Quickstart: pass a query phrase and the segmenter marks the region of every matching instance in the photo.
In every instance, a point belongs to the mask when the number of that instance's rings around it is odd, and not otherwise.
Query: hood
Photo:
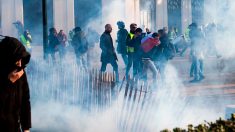
[[[3,75],[7,75],[11,72],[16,69],[16,65],[15,64],[18,60],[22,59],[22,68],[26,67],[26,66],[29,62],[31,56],[26,50],[24,46],[20,41],[15,38],[11,37],[5,37],[0,43],[0,62],[1,60],[0,69],[1,76]]]

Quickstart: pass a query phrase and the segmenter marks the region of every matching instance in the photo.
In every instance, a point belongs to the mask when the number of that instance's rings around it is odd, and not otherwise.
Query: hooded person
[[[126,66],[128,64],[127,51],[126,44],[126,40],[128,33],[128,32],[125,28],[125,23],[121,21],[118,21],[117,23],[118,27],[119,31],[118,29],[117,36],[117,52],[121,55],[123,60]]]
[[[17,132],[21,131],[28,132],[31,127],[31,113],[29,88],[26,74],[24,69],[29,62],[30,58],[30,54],[26,50],[24,46],[21,42],[14,38],[10,37],[5,37],[0,43],[0,57],[1,61],[0,70],[0,131],[9,132]]]

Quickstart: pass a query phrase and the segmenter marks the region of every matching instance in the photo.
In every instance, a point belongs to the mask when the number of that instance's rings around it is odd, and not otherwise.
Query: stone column
[[[218,9],[217,5],[217,1],[205,0],[204,1],[204,24],[210,23],[214,21],[217,21],[217,15],[218,15],[217,13]]]
[[[191,0],[181,0],[181,6],[182,20],[182,32],[183,34],[185,30],[188,26],[189,25],[192,23],[192,13],[191,4]]]
[[[74,15],[74,0],[54,0],[53,3],[53,12],[54,26],[57,30],[58,32],[60,29],[64,30],[64,31],[67,35],[68,33],[72,28],[73,30],[75,23],[74,25],[75,20]]]
[[[16,37],[18,37],[17,32],[17,30],[13,24],[13,22],[20,21],[23,23],[23,1],[21,0],[1,0],[1,30],[1,34],[4,35]]]
[[[132,23],[136,23],[138,26],[139,28],[140,24],[140,0],[125,0],[125,21],[127,26],[126,27],[129,31],[129,25]]]
[[[126,27],[129,31],[129,27],[130,23],[133,23],[134,21],[134,0],[125,0],[125,17]]]
[[[140,26],[140,0],[134,0],[135,4],[135,8],[134,21],[136,24]]]
[[[156,29],[162,29],[163,27],[167,27],[168,25],[168,21],[167,6],[167,0],[156,0]]]
[[[111,23],[116,24],[117,21],[120,20],[124,21],[126,25],[126,27],[129,31],[129,25],[132,23],[137,23],[139,26],[140,22],[140,4],[139,0],[102,0],[102,23],[104,26],[104,23]]]
[[[125,0],[102,0],[102,21],[103,25],[105,23],[111,23],[109,24],[115,23],[116,25],[116,21],[125,19],[125,11],[126,9],[125,4]]]

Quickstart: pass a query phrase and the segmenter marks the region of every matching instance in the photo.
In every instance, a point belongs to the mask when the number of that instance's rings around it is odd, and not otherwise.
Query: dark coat
[[[65,47],[66,45],[67,38],[66,34],[59,33],[57,37],[61,46]]]
[[[134,53],[133,51],[134,56],[139,57],[140,57],[140,56],[142,52],[140,51],[142,51],[140,45],[141,47],[141,42],[142,36],[137,37],[135,38],[134,36],[134,38],[130,40],[129,45],[129,46],[134,48]]]
[[[72,45],[74,49],[76,55],[79,56],[87,52],[88,48],[88,44],[87,40],[85,36],[82,37],[81,34],[77,33],[73,36],[72,41]]]
[[[24,46],[16,39],[15,38],[5,37],[0,44],[0,59],[2,63],[1,62],[0,69],[0,131],[7,132],[18,132],[20,129],[20,125],[23,130],[27,130],[32,127],[31,126],[31,114],[29,89],[26,75],[24,72],[23,76],[14,83],[10,82],[8,79],[8,74],[16,69],[16,67],[15,62],[19,60],[20,59],[22,59],[22,68],[24,68],[29,61],[30,57],[30,55],[26,50]]]
[[[164,61],[168,59],[168,55],[169,53],[167,52],[171,52],[169,50],[170,47],[169,46],[170,42],[167,34],[165,34],[159,38],[160,42],[161,42],[159,46],[158,46],[153,49],[154,51],[152,58],[154,61]]]
[[[49,40],[48,45],[48,52],[51,53],[52,51],[52,53],[57,51],[58,49],[57,48],[59,47],[57,47],[60,43],[59,38],[58,40],[57,36],[50,34],[48,38],[48,42]]]
[[[204,43],[202,42],[204,37],[203,38],[203,33],[199,30],[201,29],[196,28],[192,28],[189,33],[189,35],[191,42],[192,46],[195,46],[201,43]]]
[[[192,28],[189,33],[189,34],[191,41],[191,51],[192,55],[196,56],[200,58],[203,58],[203,52],[204,46],[203,48],[204,44],[204,38],[203,33],[199,30],[201,29],[196,28]]]
[[[110,33],[106,32],[105,32],[101,35],[100,40],[100,47],[102,51],[101,56],[101,62],[112,62],[117,60],[117,56],[115,52],[114,46],[113,45],[113,41],[111,36]]]
[[[117,52],[121,54],[126,54],[127,53],[126,44],[126,40],[128,35],[128,31],[125,29],[120,29],[117,34],[117,44],[118,42],[117,48]]]

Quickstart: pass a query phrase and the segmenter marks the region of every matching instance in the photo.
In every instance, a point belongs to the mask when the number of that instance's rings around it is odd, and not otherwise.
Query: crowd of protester
[[[167,27],[160,28],[156,32],[152,32],[147,28],[145,32],[134,23],[130,24],[130,31],[128,32],[125,28],[125,23],[121,21],[117,22],[118,27],[117,38],[117,51],[121,56],[126,67],[125,72],[126,79],[130,78],[129,72],[132,67],[133,73],[132,78],[147,80],[150,78],[146,75],[149,69],[152,73],[152,78],[153,82],[156,82],[158,72],[162,80],[164,81],[166,77],[164,73],[169,60],[173,59],[178,51],[181,57],[187,49],[190,48],[190,56],[192,61],[190,71],[190,76],[195,78],[189,82],[199,82],[205,78],[203,72],[203,60],[206,53],[213,54],[217,57],[220,57],[216,49],[214,36],[217,32],[217,28],[215,24],[212,23],[205,27],[201,27],[194,23],[189,25],[184,34],[180,35],[175,27],[171,27],[168,33]],[[28,132],[31,127],[31,114],[29,90],[27,78],[24,68],[26,67],[30,59],[32,38],[28,30],[25,30],[22,23],[18,21],[14,23],[18,31],[18,40],[14,38],[1,35],[0,48],[0,55],[2,62],[0,69],[0,112],[0,130],[8,132],[23,131]],[[86,33],[79,27],[75,27],[73,30],[69,32],[69,38],[61,29],[58,34],[56,28],[50,28],[49,31],[48,42],[46,46],[46,57],[47,61],[50,55],[54,63],[56,63],[56,57],[55,55],[58,51],[61,62],[65,58],[67,45],[69,44],[73,47],[76,58],[77,65],[87,70],[91,65],[91,51],[94,47],[96,43],[100,42],[101,55],[100,59],[101,63],[100,71],[105,73],[107,64],[111,64],[115,73],[117,82],[119,81],[118,58],[111,34],[112,30],[112,24],[105,24],[105,30],[101,36],[92,29],[88,29],[88,33]],[[220,119],[214,123],[209,123],[209,125],[200,125],[194,128],[190,124],[188,131],[235,131],[234,124],[234,114],[231,120],[225,121]],[[176,127],[173,131],[181,132],[182,131],[187,131]],[[179,46],[183,44],[183,47]]]
[[[48,43],[46,47],[46,59],[51,58],[53,63],[56,63],[56,59],[55,55],[58,51],[60,61],[63,61],[65,57],[68,45],[69,45],[74,49],[77,65],[86,69],[92,68],[92,54],[96,43],[100,43],[101,54],[100,56],[101,66],[100,71],[105,72],[107,64],[111,64],[116,75],[117,81],[119,80],[119,66],[117,53],[120,55],[125,65],[125,75],[126,79],[133,78],[146,80],[150,78],[147,73],[150,69],[152,75],[151,79],[156,80],[159,73],[161,79],[164,80],[165,76],[164,72],[168,62],[176,56],[185,56],[186,53],[189,53],[190,59],[192,62],[190,68],[189,75],[194,78],[190,82],[194,83],[199,82],[205,78],[203,71],[204,67],[203,61],[205,56],[215,55],[217,57],[221,57],[217,52],[214,38],[217,32],[217,25],[213,23],[209,24],[206,26],[199,26],[195,23],[190,24],[183,33],[179,33],[177,28],[171,25],[168,32],[167,26],[152,32],[149,28],[143,29],[139,28],[135,23],[130,24],[130,31],[128,32],[123,21],[118,21],[117,26],[118,28],[116,41],[113,41],[111,34],[112,30],[112,24],[105,24],[105,30],[101,36],[94,29],[90,28],[85,31],[80,27],[76,27],[70,31],[68,37],[61,29],[58,34],[56,28],[50,28],[49,30]],[[28,30],[19,30],[20,34],[20,40],[25,46],[28,51],[32,52],[31,46],[32,38]],[[22,29],[20,25],[18,22],[18,29]],[[133,68],[132,75],[130,75],[130,70]],[[118,43],[116,47],[114,42]]]

